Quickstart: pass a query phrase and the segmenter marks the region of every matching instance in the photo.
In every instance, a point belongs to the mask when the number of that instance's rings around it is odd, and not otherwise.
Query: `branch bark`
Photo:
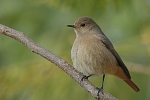
[[[53,63],[60,68],[76,81],[79,85],[85,89],[90,95],[96,99],[103,100],[117,100],[116,98],[112,96],[108,93],[104,92],[104,94],[100,93],[99,97],[97,97],[98,90],[92,83],[87,80],[81,81],[81,80],[83,76],[82,74],[81,74],[72,67],[71,65],[61,58],[54,54],[50,51],[39,45],[29,38],[22,32],[17,31],[1,24],[0,25],[0,33],[4,35],[8,36],[15,39],[16,40],[27,46],[32,52],[37,54],[43,57]]]

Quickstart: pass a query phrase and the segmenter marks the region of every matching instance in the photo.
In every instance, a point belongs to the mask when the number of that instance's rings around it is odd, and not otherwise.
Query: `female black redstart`
[[[87,17],[81,17],[73,24],[75,25],[68,25],[66,26],[74,28],[76,34],[76,38],[73,45],[71,52],[71,57],[73,62],[74,68],[85,75],[86,76],[82,78],[84,79],[84,78],[88,79],[88,77],[98,75],[103,75],[102,87],[99,89],[101,90],[103,89],[103,85],[105,76],[105,74],[111,74],[121,79],[127,83],[131,88],[137,92],[140,91],[138,87],[131,81],[131,77],[127,68],[121,59],[119,55],[115,50],[112,44],[108,38],[105,35],[100,28],[91,18]],[[100,92],[99,90],[98,94],[99,96],[99,92]]]

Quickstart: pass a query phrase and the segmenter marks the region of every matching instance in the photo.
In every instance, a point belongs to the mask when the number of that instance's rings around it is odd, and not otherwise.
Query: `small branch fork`
[[[20,42],[29,48],[32,52],[37,54],[43,57],[60,68],[76,81],[76,82],[81,85],[80,86],[84,88],[90,95],[96,99],[101,100],[117,100],[117,99],[109,94],[110,93],[102,92],[105,94],[100,93],[98,98],[97,95],[97,94],[99,90],[90,82],[86,79],[83,81],[80,80],[84,77],[81,73],[80,73],[75,70],[71,65],[61,58],[54,54],[50,51],[39,45],[29,38],[22,32],[17,31],[1,24],[0,25],[0,34],[2,34],[10,37]]]

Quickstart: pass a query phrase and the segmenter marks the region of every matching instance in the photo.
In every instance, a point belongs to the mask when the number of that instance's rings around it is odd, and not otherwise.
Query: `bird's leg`
[[[91,76],[93,75],[85,76],[87,75],[84,75],[81,80],[82,81],[85,79],[87,79]]]
[[[103,74],[103,77],[102,84],[101,88],[98,88],[98,92],[97,95],[99,98],[99,94],[101,91],[103,95],[103,88],[105,76],[105,74]]]
[[[105,76],[105,75],[104,73],[103,77],[101,89],[103,89],[104,82]]]

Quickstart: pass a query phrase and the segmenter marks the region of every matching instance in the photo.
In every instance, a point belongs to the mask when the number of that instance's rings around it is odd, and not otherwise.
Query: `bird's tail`
[[[137,92],[141,90],[134,84],[136,83],[134,83],[129,79],[125,80],[124,80],[131,88]]]
[[[123,71],[121,68],[119,69],[118,70],[115,74],[112,74],[123,80],[134,90],[137,92],[141,90],[135,85],[135,82],[134,84],[128,76],[127,78],[127,76]]]

